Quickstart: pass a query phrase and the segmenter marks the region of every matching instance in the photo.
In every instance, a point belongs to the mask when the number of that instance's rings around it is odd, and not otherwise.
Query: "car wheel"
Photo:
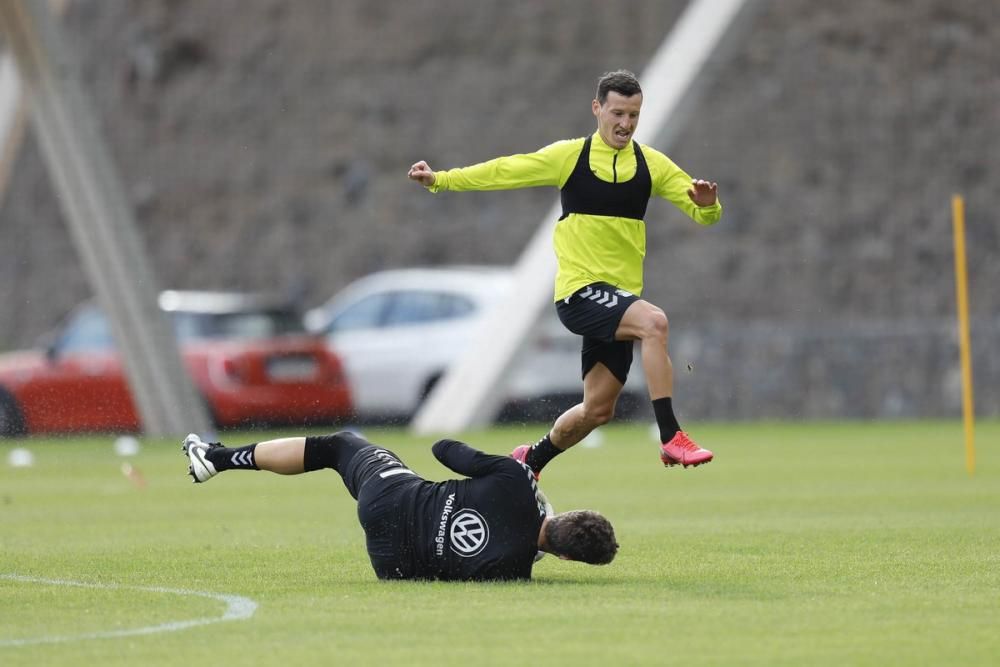
[[[25,435],[26,431],[23,417],[15,399],[7,391],[0,390],[0,437],[11,437]]]

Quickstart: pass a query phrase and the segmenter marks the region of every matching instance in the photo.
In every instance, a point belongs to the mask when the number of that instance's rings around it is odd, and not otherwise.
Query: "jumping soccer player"
[[[652,194],[667,199],[700,225],[712,225],[720,219],[722,209],[716,183],[692,179],[661,152],[633,141],[644,96],[635,75],[622,69],[601,76],[592,106],[598,129],[589,137],[556,142],[533,153],[507,156],[467,167],[435,172],[424,160],[413,164],[407,176],[433,192],[510,189],[552,185],[561,188],[562,215],[554,230],[553,244],[558,263],[554,297],[559,318],[570,331],[582,337],[583,402],[567,410],[534,446],[521,445],[511,455],[527,464],[537,475],[551,459],[585,438],[592,430],[610,420],[632,363],[634,341],[640,341],[642,362],[661,440],[660,457],[664,465],[696,466],[711,461],[714,453],[695,444],[679,425],[672,406],[673,372],[668,350],[668,321],[663,309],[639,298],[643,284],[643,260],[646,246],[644,216]]]
[[[578,510],[553,515],[528,466],[509,457],[486,454],[455,440],[441,440],[433,445],[434,456],[448,468],[471,479],[429,482],[412,471],[392,452],[351,433],[343,432],[332,435],[284,438],[232,448],[202,442],[195,433],[188,436],[181,447],[189,460],[189,475],[200,484],[229,469],[264,470],[289,476],[330,467],[338,472],[351,496],[357,500],[359,520],[364,530],[370,561],[378,579],[493,580],[529,579],[539,552],[553,553],[563,559],[598,564],[611,563],[618,549],[611,523],[596,511]]]

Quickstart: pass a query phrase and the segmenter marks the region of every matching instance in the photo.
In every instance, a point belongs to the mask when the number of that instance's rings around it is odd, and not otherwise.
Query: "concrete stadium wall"
[[[106,0],[70,3],[65,20],[157,274],[164,287],[279,290],[299,295],[306,306],[316,305],[361,274],[396,266],[514,262],[554,199],[552,189],[430,196],[404,178],[411,162],[425,158],[436,168],[467,164],[592,132],[591,100],[597,75],[620,66],[640,71],[686,3],[682,0],[435,1],[434,7],[400,0],[297,3],[256,0],[201,2]],[[732,50],[682,132],[662,149],[691,175],[719,181],[725,217],[715,228],[699,228],[664,202],[651,202],[647,217],[646,298],[665,309],[672,323],[680,410],[716,418],[958,415],[947,389],[957,357],[948,328],[918,324],[948,322],[955,312],[949,197],[966,194],[971,315],[988,333],[973,336],[979,413],[997,415],[994,321],[1000,311],[1000,229],[995,212],[1000,196],[1000,48],[995,2],[871,0],[861,12],[811,0],[762,1],[744,41],[725,46]],[[0,208],[0,351],[29,345],[90,293],[33,138],[27,137]],[[694,331],[699,339],[693,374],[685,373],[684,344]]]
[[[672,335],[672,357],[677,375],[675,394],[678,407],[684,416],[707,419],[821,419],[843,417],[868,419],[921,418],[961,418],[962,389],[956,323],[945,320],[903,322],[885,320],[836,323],[828,326],[730,322],[694,328]],[[1000,318],[976,321],[971,329],[976,413],[980,416],[1000,417],[1000,326]]]

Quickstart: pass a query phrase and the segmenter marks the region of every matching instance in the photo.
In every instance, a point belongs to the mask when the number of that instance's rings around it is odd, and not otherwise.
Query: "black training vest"
[[[643,220],[651,193],[652,183],[647,164],[638,143],[632,142],[636,160],[636,173],[630,180],[618,183],[609,183],[598,178],[590,169],[589,159],[592,135],[586,138],[574,169],[561,190],[562,215],[560,220],[573,213],[625,218]]]

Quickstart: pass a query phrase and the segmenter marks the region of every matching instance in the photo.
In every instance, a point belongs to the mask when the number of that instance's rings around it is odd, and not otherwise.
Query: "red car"
[[[349,388],[340,361],[321,339],[305,333],[298,311],[286,304],[247,294],[170,291],[160,295],[160,305],[171,317],[187,368],[217,427],[246,427],[259,425],[332,423],[350,416],[352,407]],[[95,305],[85,304],[75,311],[45,349],[0,354],[0,436],[79,431],[138,432],[141,425],[106,318]]]

